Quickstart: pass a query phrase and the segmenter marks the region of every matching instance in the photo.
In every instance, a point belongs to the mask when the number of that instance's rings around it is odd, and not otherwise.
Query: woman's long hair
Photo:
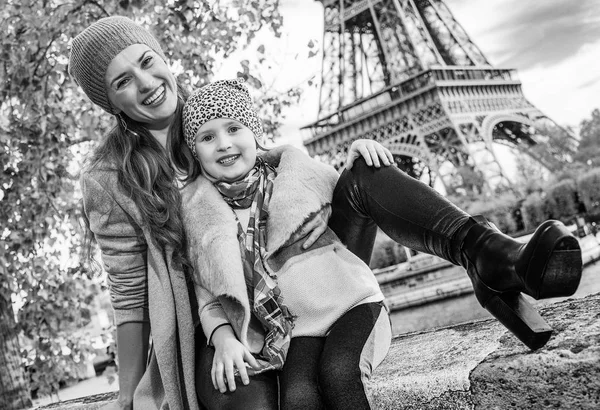
[[[186,270],[190,265],[186,258],[186,244],[181,213],[181,199],[178,180],[182,182],[195,179],[198,174],[192,153],[183,141],[181,113],[188,94],[182,85],[178,84],[178,98],[175,116],[168,135],[166,151],[145,126],[127,117],[121,112],[115,127],[110,131],[105,140],[94,152],[89,161],[88,168],[107,165],[116,170],[121,188],[125,190],[139,208],[143,222],[150,232],[152,240],[164,250],[169,245],[173,250],[173,260],[177,267]],[[84,212],[86,231],[84,242],[84,253],[90,258],[93,238]]]

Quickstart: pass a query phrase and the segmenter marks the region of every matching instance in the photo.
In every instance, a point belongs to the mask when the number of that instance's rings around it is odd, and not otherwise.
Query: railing
[[[343,123],[351,121],[371,112],[378,107],[383,107],[394,101],[400,100],[422,92],[431,87],[448,85],[465,84],[482,85],[497,82],[519,82],[515,69],[499,69],[475,67],[435,67],[410,77],[399,83],[387,87],[375,93],[344,106],[334,113],[302,128],[304,141],[307,142]]]

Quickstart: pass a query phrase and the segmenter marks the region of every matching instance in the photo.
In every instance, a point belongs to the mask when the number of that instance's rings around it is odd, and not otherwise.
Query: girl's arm
[[[213,333],[211,341],[215,348],[215,352],[211,372],[211,377],[214,388],[219,390],[221,393],[225,393],[228,387],[231,392],[236,391],[235,376],[237,371],[244,385],[249,385],[249,378],[247,373],[246,364],[247,363],[254,368],[259,368],[258,364],[248,349],[236,337],[231,326],[227,325],[218,327]]]
[[[258,364],[247,347],[238,340],[232,328],[227,315],[218,299],[195,279],[194,284],[196,296],[198,301],[200,321],[202,329],[206,336],[208,345],[215,348],[211,373],[211,377],[214,388],[225,394],[228,388],[232,392],[236,390],[235,378],[236,370],[245,386],[249,383],[249,379],[246,368],[246,362],[253,368],[258,368]]]
[[[382,165],[388,166],[394,163],[393,157],[390,151],[385,147],[376,141],[369,139],[358,139],[353,142],[348,152],[348,156],[346,162],[346,168],[351,169],[355,160],[360,157],[363,157],[368,166],[374,166],[378,168]],[[301,238],[308,235],[307,239],[303,242],[303,248],[306,249],[313,245],[320,236],[326,231],[331,213],[331,206],[327,205],[314,215],[303,225],[301,230],[295,233],[287,243],[291,243],[295,242]]]
[[[203,331],[206,336],[208,345],[213,346],[215,350],[211,372],[211,377],[214,388],[225,394],[228,388],[231,392],[236,390],[235,377],[236,369],[244,385],[250,383],[246,368],[247,363],[254,368],[258,368],[258,364],[248,349],[237,338],[226,314],[219,300],[195,279],[194,284],[196,296],[198,301],[200,321]]]

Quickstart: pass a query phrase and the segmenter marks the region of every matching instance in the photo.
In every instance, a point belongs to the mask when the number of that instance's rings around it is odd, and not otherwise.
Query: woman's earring
[[[133,131],[128,129],[127,124],[125,120],[121,115],[122,114],[117,114],[117,116],[121,124],[121,125],[124,129],[125,133],[129,132],[135,136],[139,136],[138,135],[137,133]]]
[[[129,131],[128,130],[127,125],[124,119],[121,115],[122,114],[118,114],[116,115],[122,127],[124,128],[125,132]]]

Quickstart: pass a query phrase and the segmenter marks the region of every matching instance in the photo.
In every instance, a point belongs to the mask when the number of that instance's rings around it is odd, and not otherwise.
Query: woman
[[[115,312],[119,365],[119,400],[114,407],[147,409],[162,408],[168,404],[170,409],[198,408],[194,357],[197,343],[206,343],[199,331],[199,340],[193,340],[198,320],[193,292],[188,289],[185,259],[182,254],[185,244],[179,211],[180,201],[179,187],[183,177],[193,178],[192,157],[181,136],[181,111],[186,95],[167,66],[166,59],[158,42],[146,30],[124,17],[108,17],[91,25],[73,40],[69,64],[70,73],[93,102],[117,118],[117,127],[110,132],[82,172],[81,181],[85,214],[92,234],[101,249],[103,266],[107,272],[112,304]],[[327,215],[319,215],[308,224],[307,231],[312,232],[304,242],[307,247],[326,229]],[[150,329],[152,329],[153,353],[146,364]]]
[[[93,102],[118,118],[118,126],[110,132],[82,172],[81,180],[85,214],[102,254],[102,261],[107,272],[117,331],[118,354],[120,371],[118,408],[131,408],[135,398],[135,408],[162,408],[167,402],[171,408],[198,408],[194,380],[195,326],[181,252],[183,241],[181,222],[177,211],[179,200],[176,172],[186,173],[189,158],[170,147],[180,145],[178,116],[185,97],[166,64],[164,55],[158,43],[149,33],[126,18],[115,17],[97,22],[74,39],[70,59],[70,73]],[[147,365],[148,340],[152,327],[153,353]],[[126,49],[132,53],[122,53]]]
[[[69,68],[72,75],[91,100],[109,113],[117,116],[118,123],[81,174],[85,213],[90,228],[101,250],[104,267],[107,272],[116,321],[120,372],[119,400],[114,408],[199,408],[196,392],[195,347],[206,340],[194,340],[196,324],[194,298],[186,280],[185,243],[179,210],[180,202],[179,186],[183,176],[193,178],[191,153],[183,147],[180,119],[185,96],[169,69],[159,43],[145,30],[124,17],[110,17],[94,23],[73,40]],[[543,345],[549,336],[549,330],[538,315],[531,324],[532,309],[520,297],[520,292],[542,297],[572,294],[578,285],[581,273],[581,254],[576,240],[557,222],[545,223],[526,247],[465,214],[427,186],[408,177],[394,167],[368,168],[365,161],[378,164],[378,154],[387,166],[391,155],[373,142],[354,144],[348,160],[350,166],[360,152],[368,156],[342,174],[334,193],[331,226],[351,250],[366,260],[370,257],[376,224],[404,245],[440,256],[467,268],[479,300],[522,340],[532,347]],[[318,216],[307,229],[315,228],[306,242],[314,241],[325,229]],[[153,352],[146,365],[150,328],[152,328]],[[530,316],[519,317],[524,308]]]

